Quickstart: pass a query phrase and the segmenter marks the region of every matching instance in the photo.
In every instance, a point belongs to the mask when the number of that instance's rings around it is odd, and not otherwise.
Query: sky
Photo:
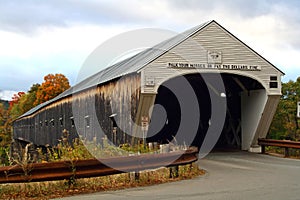
[[[52,73],[62,73],[69,79],[71,86],[75,84],[80,70],[87,57],[100,45],[111,38],[125,32],[137,29],[150,28],[166,29],[179,33],[210,20],[215,20],[241,40],[285,73],[282,81],[295,80],[300,74],[300,1],[296,0],[206,0],[100,0],[53,0],[49,1],[31,0],[0,0],[0,99],[9,100],[14,92],[27,91],[35,83],[42,83],[45,75]]]

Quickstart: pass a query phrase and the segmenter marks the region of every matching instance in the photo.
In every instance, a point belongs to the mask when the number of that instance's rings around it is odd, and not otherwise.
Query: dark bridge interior
[[[263,89],[263,87],[260,83],[253,79],[239,75],[227,74],[223,73],[221,76],[225,87],[227,102],[227,109],[225,123],[221,134],[215,146],[215,149],[241,149],[241,92],[246,92],[252,90]],[[159,87],[155,102],[159,107],[154,107],[149,128],[147,141],[152,142],[167,143],[172,140],[175,136],[177,144],[184,144],[186,139],[182,134],[178,135],[177,134],[181,121],[181,110],[179,101],[175,94],[168,88],[165,85],[176,83],[180,79],[176,77],[169,80]],[[184,76],[184,77],[192,87],[197,97],[198,105],[191,105],[199,108],[200,112],[200,120],[188,119],[192,121],[194,120],[198,127],[197,132],[193,137],[194,138],[189,145],[201,147],[208,130],[212,113],[211,107],[212,103],[208,87],[201,74],[189,74]],[[209,79],[218,81],[217,74],[205,74],[205,76],[211,78]],[[184,134],[190,134],[188,128]],[[160,110],[162,106],[165,110],[164,113]],[[166,117],[161,117],[161,115],[165,113]],[[181,86],[183,91],[185,86]],[[158,131],[157,127],[162,127]],[[189,98],[187,95],[185,98]]]

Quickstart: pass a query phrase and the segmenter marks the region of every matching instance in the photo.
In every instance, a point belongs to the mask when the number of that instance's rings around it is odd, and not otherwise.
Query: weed
[[[36,182],[32,183],[12,184],[2,184],[0,187],[0,199],[46,199],[55,198],[73,195],[77,194],[97,192],[113,190],[157,184],[176,181],[185,179],[189,179],[200,175],[204,173],[204,171],[198,168],[197,164],[187,165],[179,167],[179,175],[177,179],[169,178],[169,168],[161,168],[157,170],[149,170],[140,172],[140,177],[139,181],[135,181],[130,175],[130,173],[126,173],[114,175],[100,177],[77,179],[75,184],[71,184],[71,188],[67,180],[61,181]]]
[[[35,162],[44,162],[67,161],[70,163],[70,170],[73,175],[68,180],[34,183],[10,184],[0,185],[0,199],[30,198],[33,199],[44,199],[65,196],[80,193],[86,193],[98,191],[112,190],[132,187],[149,185],[194,177],[202,173],[197,167],[192,167],[192,165],[185,166],[180,166],[176,173],[175,179],[169,177],[170,173],[169,168],[162,168],[158,170],[151,170],[135,173],[127,173],[115,175],[91,178],[80,179],[76,179],[76,169],[75,164],[77,160],[80,160],[96,158],[103,158],[121,156],[128,156],[134,154],[149,153],[154,154],[160,151],[157,144],[150,147],[142,143],[134,146],[128,144],[124,144],[117,147],[109,143],[109,141],[106,136],[102,140],[102,144],[97,143],[97,138],[95,138],[91,141],[88,141],[82,138],[76,138],[70,145],[68,138],[68,132],[64,130],[62,138],[57,146],[53,147],[47,146],[43,148],[40,147],[36,149],[39,155]],[[30,173],[32,169],[32,164],[34,160],[29,152],[29,149],[32,144],[27,144],[20,154],[16,154],[13,158],[10,159],[11,164],[16,164],[21,165],[25,175],[30,182]],[[182,148],[171,143],[172,149],[178,150]],[[137,173],[139,176],[137,181],[136,177]]]

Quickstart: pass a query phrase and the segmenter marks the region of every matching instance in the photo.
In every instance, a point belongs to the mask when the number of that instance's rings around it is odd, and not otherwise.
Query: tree
[[[3,105],[5,104],[0,103],[0,145],[1,147],[5,147],[9,145],[11,141],[11,121],[9,113],[9,110]]]
[[[20,102],[22,98],[23,97],[25,96],[25,92],[18,92],[18,93],[13,95],[12,99],[9,103],[10,106],[9,107],[10,117],[11,115],[12,120],[16,119],[16,118],[22,114],[23,114],[23,111],[21,105],[20,107]]]
[[[41,84],[33,84],[27,93],[21,92],[19,92],[13,96],[11,101],[10,102],[10,113],[11,117],[13,120],[15,119],[29,110],[34,107],[34,103],[36,99],[36,94],[40,85]]]
[[[64,75],[60,74],[50,74],[45,76],[42,85],[38,84],[33,84],[27,93],[23,92],[19,92],[13,95],[12,99],[9,102],[9,107],[5,106],[1,100],[0,104],[0,147],[5,147],[9,145],[11,141],[12,129],[12,122],[20,116],[35,106],[51,99],[58,95],[70,87],[68,79]]]
[[[20,98],[24,95],[25,95],[25,92],[19,92],[15,94],[14,94],[11,101],[9,103],[9,108],[11,109],[14,105],[19,103]]]
[[[0,103],[3,104],[4,108],[7,109],[9,108],[9,101],[0,99]]]
[[[21,108],[22,108],[22,114],[28,111],[36,105],[34,104],[37,98],[36,95],[37,97],[37,92],[39,88],[42,85],[38,84],[33,84],[27,93],[23,96],[21,98],[19,103]]]
[[[11,101],[9,102],[10,106],[9,105],[10,116],[12,120],[12,121],[23,114],[28,111],[35,106],[39,104],[49,100],[55,97],[70,87],[68,79],[63,75],[61,74],[50,74],[46,76],[45,75],[43,84],[42,85],[38,84],[33,84],[27,93],[23,92],[19,92],[13,96]]]
[[[42,103],[54,98],[55,97],[66,90],[70,88],[69,82],[67,78],[62,74],[58,74],[52,75],[54,74],[48,74],[48,75],[44,77],[44,81],[40,87],[38,89],[36,93],[36,99],[34,103],[35,106]]]
[[[290,81],[286,83],[283,83],[282,88],[282,95],[278,106],[277,111],[273,120],[270,131],[270,137],[277,139],[288,139],[299,140],[300,138],[300,132],[299,121],[297,117],[297,102],[300,101],[300,77],[294,82],[295,81]]]

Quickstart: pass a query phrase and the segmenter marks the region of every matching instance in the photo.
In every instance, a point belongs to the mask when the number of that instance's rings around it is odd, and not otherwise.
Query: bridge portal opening
[[[242,120],[246,120],[248,114],[246,113],[249,108],[246,103],[253,100],[252,105],[258,98],[253,98],[251,94],[255,91],[265,91],[264,87],[257,81],[251,78],[243,76],[225,73],[221,74],[212,74],[205,74],[205,78],[209,76],[210,80],[216,79],[216,81],[220,80],[220,75],[225,87],[226,94],[219,94],[225,98],[226,96],[227,105],[225,122],[221,133],[213,149],[241,149],[244,137],[245,137],[242,133],[242,126],[244,126]],[[155,105],[152,112],[151,121],[149,126],[147,142],[170,143],[175,137],[178,144],[184,144],[190,130],[187,128],[184,135],[177,135],[178,130],[181,122],[181,110],[180,106],[181,102],[167,85],[175,85],[179,86],[181,90],[185,90],[185,86],[178,83],[182,77],[175,77],[167,81],[158,88],[158,92],[155,101]],[[211,122],[210,121],[212,114],[212,105],[211,96],[209,92],[208,85],[201,74],[188,74],[183,76],[194,92],[197,98],[197,105],[189,105],[199,108],[200,115],[200,120],[188,119],[192,121],[194,120],[198,122],[198,129],[192,141],[191,145],[196,146],[200,148],[206,135]],[[184,98],[190,98],[188,95]],[[161,111],[163,107],[165,111]],[[165,118],[161,116],[165,114]],[[158,131],[157,127],[161,127]]]

